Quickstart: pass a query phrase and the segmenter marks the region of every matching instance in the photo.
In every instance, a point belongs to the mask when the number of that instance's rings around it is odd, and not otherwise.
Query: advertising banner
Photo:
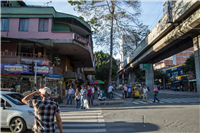
[[[14,64],[1,64],[1,72],[4,73],[29,73],[29,66],[28,65]]]
[[[49,64],[49,60],[41,60],[35,59],[25,58],[21,58],[21,63],[26,64],[31,64],[36,61],[37,63],[37,65],[41,65],[48,66]]]
[[[49,67],[47,66],[37,66],[37,74],[48,74],[49,72]],[[35,71],[35,66],[34,69]]]

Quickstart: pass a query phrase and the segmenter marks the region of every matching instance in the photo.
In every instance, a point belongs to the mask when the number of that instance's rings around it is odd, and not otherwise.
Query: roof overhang
[[[91,68],[86,67],[85,69],[84,67],[84,73],[87,75],[95,75],[95,68],[91,67]]]
[[[92,51],[86,46],[88,45],[85,45],[74,40],[62,40],[58,39],[60,40],[53,40],[53,48],[59,52],[60,53],[64,55],[68,55],[67,56],[71,61],[71,62],[74,66],[75,67],[79,68],[84,67],[93,67]]]

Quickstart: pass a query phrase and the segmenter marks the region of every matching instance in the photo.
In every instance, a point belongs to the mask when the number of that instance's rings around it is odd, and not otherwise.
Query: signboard
[[[49,67],[47,66],[37,66],[37,74],[48,74],[49,72]],[[35,71],[35,66],[34,69]]]
[[[26,64],[31,64],[36,61],[37,63],[37,65],[43,65],[48,66],[49,64],[49,60],[40,60],[27,58],[21,58],[21,63]]]
[[[28,65],[14,64],[13,65],[9,64],[1,64],[1,72],[5,73],[3,72],[8,73],[28,73],[29,71],[29,66]]]
[[[73,35],[73,39],[80,42],[85,44],[88,45],[89,43],[87,39],[82,37],[77,34],[74,33]]]
[[[58,74],[50,75],[52,74],[47,74],[46,77],[58,78],[62,78],[62,75]]]
[[[54,73],[54,67],[49,67],[49,74],[53,75]]]
[[[150,64],[140,64],[140,69],[150,69]]]
[[[2,76],[18,76],[20,74],[18,73],[1,73]]]

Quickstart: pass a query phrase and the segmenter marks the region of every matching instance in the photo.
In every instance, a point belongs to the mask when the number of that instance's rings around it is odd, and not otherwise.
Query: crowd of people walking
[[[133,84],[128,86],[127,88],[127,84],[122,87],[123,91],[123,97],[125,98],[129,98],[133,97],[133,101],[135,97],[138,97],[141,101],[143,98],[143,101],[147,102],[148,100],[148,94],[150,91],[149,87],[148,87],[145,85],[142,86],[142,85]],[[155,103],[156,99],[159,102],[160,101],[157,97],[158,93],[158,89],[157,85],[154,85],[153,95],[154,99],[153,103]]]

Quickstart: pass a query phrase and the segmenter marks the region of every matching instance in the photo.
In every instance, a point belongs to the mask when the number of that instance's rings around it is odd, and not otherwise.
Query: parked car
[[[11,92],[1,91],[0,98],[1,96],[1,128],[10,128],[10,130],[14,133],[23,133],[28,129],[32,129],[32,128],[34,124],[34,119],[35,115],[34,113],[34,109],[23,103],[21,101],[24,96],[24,95],[21,94],[16,92]]]

